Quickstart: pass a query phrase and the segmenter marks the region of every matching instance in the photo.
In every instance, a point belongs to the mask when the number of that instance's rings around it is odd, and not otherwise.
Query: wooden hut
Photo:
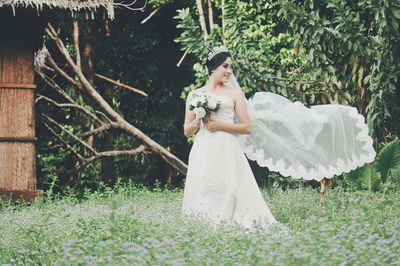
[[[44,31],[45,21],[42,14],[44,13],[48,16],[60,9],[71,10],[71,14],[83,10],[92,14],[100,9],[105,10],[109,18],[113,18],[113,0],[0,0],[0,196],[5,196],[14,200],[21,197],[28,201],[37,196],[43,195],[41,191],[36,190],[36,153],[35,110],[34,102],[35,98],[34,67],[34,54],[38,47]]]

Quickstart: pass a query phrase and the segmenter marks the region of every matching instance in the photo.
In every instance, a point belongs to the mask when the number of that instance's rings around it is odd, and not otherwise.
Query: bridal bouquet
[[[218,111],[219,110],[221,106],[221,102],[220,101],[216,99],[215,95],[205,92],[206,93],[197,94],[193,94],[193,98],[189,106],[189,110],[194,112],[196,116],[196,119],[200,119],[204,117],[209,113]]]

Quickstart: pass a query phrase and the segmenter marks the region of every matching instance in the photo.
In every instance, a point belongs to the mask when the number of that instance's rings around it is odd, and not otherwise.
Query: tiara
[[[217,46],[212,48],[212,49],[208,54],[208,60],[210,60],[215,56],[220,53],[225,52],[229,52],[227,48],[225,46],[221,45],[222,46]]]

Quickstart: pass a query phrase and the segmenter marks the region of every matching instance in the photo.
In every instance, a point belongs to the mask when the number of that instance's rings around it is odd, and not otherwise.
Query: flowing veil
[[[372,139],[368,134],[368,128],[364,121],[364,117],[357,112],[356,108],[337,104],[319,105],[308,108],[299,102],[293,102],[280,95],[268,92],[256,92],[254,97],[246,101],[253,132],[249,135],[240,135],[239,140],[245,153],[250,160],[254,160],[262,167],[266,167],[270,170],[278,172],[284,176],[289,176],[296,179],[302,178],[308,180],[315,180],[319,181],[324,178],[329,178],[352,170],[374,160],[376,154],[372,144]],[[240,90],[245,97],[234,75],[230,79],[226,85],[235,89]]]

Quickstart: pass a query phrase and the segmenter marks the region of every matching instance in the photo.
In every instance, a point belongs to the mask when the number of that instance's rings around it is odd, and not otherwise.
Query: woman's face
[[[226,57],[228,58],[219,66],[215,69],[213,70],[213,74],[216,79],[224,83],[228,82],[229,79],[233,72],[233,70],[232,61],[230,57]]]

